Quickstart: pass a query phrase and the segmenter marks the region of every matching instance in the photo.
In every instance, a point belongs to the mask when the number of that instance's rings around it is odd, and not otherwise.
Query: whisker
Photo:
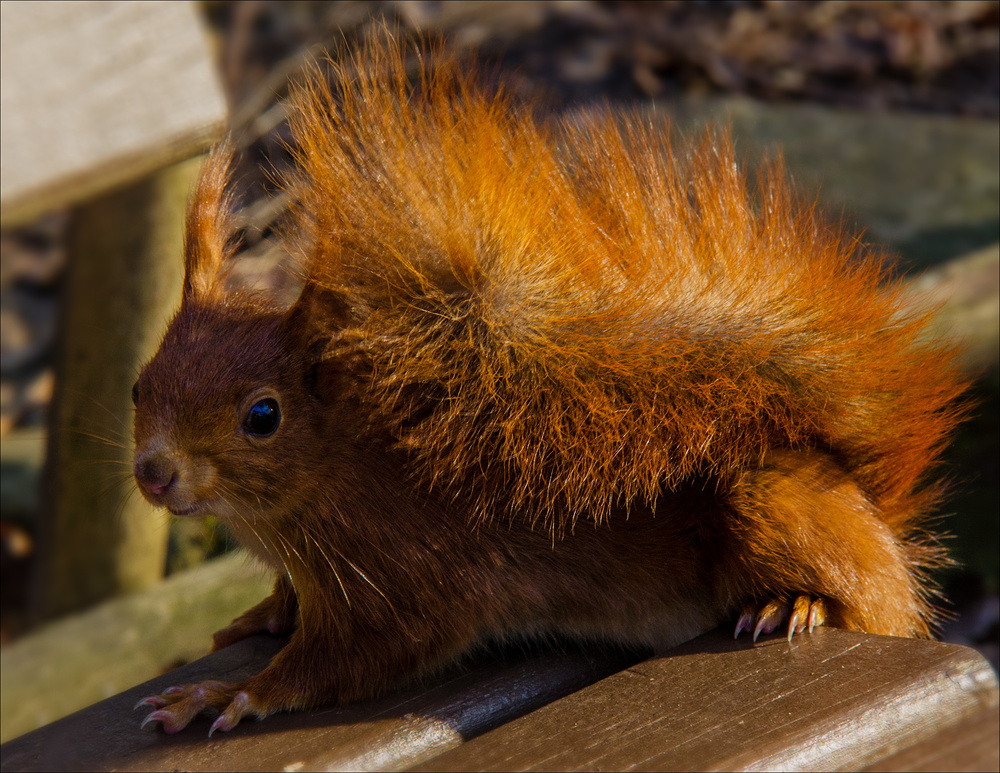
[[[264,536],[256,526],[257,517],[263,510],[263,505],[259,497],[248,490],[246,486],[241,486],[257,499],[259,508],[252,507],[240,508],[236,506],[225,495],[233,496],[232,481],[218,483],[219,496],[225,503],[230,513],[240,520],[263,545],[277,555],[287,576],[294,590],[295,584],[292,572],[285,558],[290,558],[289,547],[304,565],[303,559],[296,549],[276,531],[272,533],[288,547],[280,552],[272,540],[265,540]],[[254,517],[252,522],[247,517],[244,511],[249,511]],[[243,498],[235,497],[240,503],[244,502]],[[280,555],[284,551],[285,559]]]
[[[128,468],[128,474],[131,475],[132,466],[130,462],[120,459],[79,459],[73,461],[73,464],[81,466],[88,465],[107,465],[124,466]]]
[[[122,423],[122,416],[106,406],[99,400],[90,393],[77,389],[68,389],[64,386],[66,393],[77,397],[81,397],[90,402],[89,403],[103,411],[117,423]]]
[[[67,430],[74,435],[83,437],[100,443],[107,446],[127,451],[131,455],[133,449],[131,443],[127,443],[110,437],[105,436],[93,431],[76,428]]]
[[[334,575],[341,589],[342,593],[349,608],[352,606],[350,599],[340,575],[332,561],[323,548],[321,543],[314,536],[303,530],[303,536],[314,544],[326,561]],[[339,552],[334,549],[337,554],[342,556]],[[331,613],[334,610],[330,609]]]
[[[102,497],[110,493],[115,489],[128,484],[132,478],[131,474],[126,475],[122,474],[118,479],[110,481],[96,492],[96,496]],[[132,491],[137,491],[137,488],[133,486],[129,491],[130,495]]]

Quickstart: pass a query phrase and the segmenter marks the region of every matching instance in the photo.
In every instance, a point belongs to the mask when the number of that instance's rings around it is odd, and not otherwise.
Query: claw
[[[232,729],[235,725],[228,726],[223,720],[223,716],[221,715],[213,721],[208,733],[210,739],[216,730],[228,731]]]
[[[826,621],[826,605],[822,599],[817,599],[811,604],[808,619],[808,630],[811,634],[817,625],[823,625]]]
[[[786,603],[774,601],[768,604],[760,611],[757,624],[754,630],[753,640],[755,643],[761,633],[769,634],[774,632],[788,616],[789,612],[789,607]]]
[[[169,712],[158,710],[150,713],[143,719],[140,725],[141,729],[151,722],[159,721],[164,724],[164,729],[166,729],[166,723],[170,716]]]
[[[184,729],[199,712],[201,707],[194,705],[183,706],[182,704],[176,704],[169,709],[161,709],[151,712],[141,723],[141,728],[152,721],[159,721],[164,732],[168,734],[175,734]]]
[[[267,712],[261,710],[251,697],[251,693],[232,684],[216,681],[207,681],[202,683],[173,688],[160,695],[150,696],[141,700],[137,706],[151,706],[156,709],[147,715],[141,723],[142,728],[152,722],[160,722],[164,732],[171,734],[184,730],[202,711],[212,714],[221,712],[211,726],[210,737],[216,730],[227,731],[233,729],[243,717],[250,715],[261,716]]]
[[[823,625],[827,617],[826,605],[823,599],[802,593],[797,595],[791,603],[774,600],[760,608],[755,605],[749,605],[744,608],[736,624],[735,637],[739,636],[742,631],[751,629],[751,625],[756,621],[753,631],[753,640],[755,643],[761,634],[771,634],[787,620],[787,638],[790,643],[793,636],[807,630],[811,633],[815,627]]]
[[[208,734],[210,738],[217,729],[226,732],[231,730],[236,727],[242,717],[251,712],[249,695],[245,691],[240,691],[234,697],[229,705],[212,724]]]
[[[736,624],[734,639],[738,639],[739,635],[744,631],[750,631],[753,624],[753,620],[755,616],[755,612],[747,608],[740,616]]]
[[[160,696],[156,695],[148,696],[139,700],[133,708],[133,711],[137,710],[142,707],[152,707],[157,709],[167,705],[167,701]]]
[[[788,629],[787,640],[790,643],[794,634],[803,632],[806,627],[808,617],[811,610],[811,601],[809,597],[804,595],[800,595],[795,600],[792,609],[788,624]]]

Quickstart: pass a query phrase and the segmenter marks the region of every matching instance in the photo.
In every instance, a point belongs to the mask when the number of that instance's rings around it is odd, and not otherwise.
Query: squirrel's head
[[[144,367],[133,388],[135,451],[133,472],[140,491],[148,501],[177,515],[214,514],[224,518],[240,513],[285,510],[316,486],[317,468],[344,427],[328,426],[338,412],[329,407],[329,391],[323,383],[314,316],[315,294],[309,280],[298,301],[286,311],[260,293],[226,290],[226,280],[232,260],[229,236],[232,232],[225,193],[230,148],[223,145],[207,160],[188,213],[185,252],[184,298],[154,358]]]

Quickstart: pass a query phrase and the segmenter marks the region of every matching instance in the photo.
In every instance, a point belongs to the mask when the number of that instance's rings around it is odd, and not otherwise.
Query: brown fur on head
[[[234,525],[268,523],[272,526],[312,492],[323,488],[319,471],[330,466],[330,441],[345,430],[336,420],[336,410],[324,402],[317,388],[321,374],[313,324],[314,291],[309,284],[297,303],[285,311],[262,293],[226,289],[232,261],[230,238],[232,229],[225,190],[232,149],[223,144],[206,160],[187,218],[184,293],[181,307],[170,323],[158,353],[141,373],[132,392],[135,403],[135,476],[144,498],[176,515],[215,514]]]

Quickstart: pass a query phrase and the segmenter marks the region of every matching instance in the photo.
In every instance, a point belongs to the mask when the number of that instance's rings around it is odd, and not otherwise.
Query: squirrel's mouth
[[[183,508],[170,506],[167,506],[167,510],[174,516],[183,517],[192,515],[203,509],[203,503],[196,503],[194,504]]]

